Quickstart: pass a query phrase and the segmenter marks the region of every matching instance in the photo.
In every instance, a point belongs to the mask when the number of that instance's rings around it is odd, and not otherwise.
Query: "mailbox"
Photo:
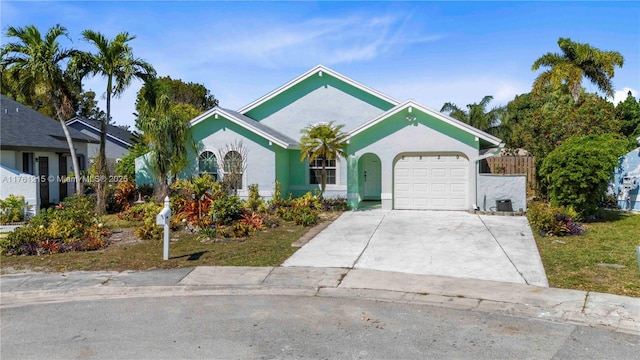
[[[156,224],[161,226],[168,225],[170,220],[171,214],[171,212],[169,208],[163,208],[163,209],[156,217]]]

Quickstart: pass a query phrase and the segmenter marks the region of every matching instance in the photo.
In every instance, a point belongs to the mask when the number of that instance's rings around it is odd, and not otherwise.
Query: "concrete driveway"
[[[370,210],[346,212],[288,259],[284,262],[283,266],[333,267],[363,269],[478,279],[527,284],[547,287],[548,283],[535,241],[526,217],[481,215],[476,215],[465,212],[443,211]]]

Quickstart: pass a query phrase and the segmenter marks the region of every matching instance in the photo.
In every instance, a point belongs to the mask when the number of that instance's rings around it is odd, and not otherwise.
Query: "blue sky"
[[[546,52],[559,52],[558,37],[567,37],[602,49],[620,51],[625,59],[624,67],[615,71],[614,87],[624,99],[630,89],[637,98],[640,87],[640,3],[634,2],[223,2],[206,1],[186,2],[158,1],[56,1],[47,2],[2,0],[0,4],[2,35],[2,43],[6,43],[6,26],[36,25],[43,33],[57,22],[68,29],[74,42],[63,41],[64,46],[92,50],[80,37],[83,30],[92,29],[112,38],[119,32],[126,31],[138,37],[131,43],[136,56],[149,61],[160,75],[205,84],[225,108],[238,109],[319,64],[327,66],[351,78],[401,101],[411,98],[436,110],[449,101],[461,106],[481,100],[484,95],[494,95],[493,105],[507,104],[517,94],[528,92],[537,74],[530,69],[534,61]],[[113,119],[116,124],[133,125],[135,96],[141,85],[137,81],[113,105]],[[106,85],[102,78],[85,80],[85,88],[102,94]],[[595,92],[595,85],[585,82],[586,91]],[[100,98],[99,105],[104,108],[106,102]]]

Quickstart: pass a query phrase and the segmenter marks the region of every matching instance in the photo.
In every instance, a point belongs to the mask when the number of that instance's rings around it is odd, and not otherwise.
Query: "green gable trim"
[[[356,134],[349,139],[348,152],[352,154],[406,127],[415,126],[425,126],[478,150],[479,143],[475,139],[474,135],[428,114],[415,110],[410,114],[405,110],[391,115]],[[415,121],[407,122],[407,116],[416,117]]]
[[[211,135],[220,131],[229,131],[248,139],[253,142],[273,151],[272,145],[269,145],[271,141],[241,126],[224,116],[219,115],[216,119],[213,114],[211,116],[196,123],[191,126],[192,136],[197,145],[201,144],[203,140]],[[229,141],[233,141],[233,136],[229,136]],[[227,144],[220,144],[221,147]]]
[[[316,90],[323,87],[332,87],[362,101],[383,111],[388,111],[398,104],[397,103],[364,89],[355,82],[344,80],[332,75],[332,74],[326,70],[315,71],[302,80],[283,89],[280,89],[277,94],[245,112],[239,111],[243,114],[255,120],[260,121],[274,114],[290,104]]]

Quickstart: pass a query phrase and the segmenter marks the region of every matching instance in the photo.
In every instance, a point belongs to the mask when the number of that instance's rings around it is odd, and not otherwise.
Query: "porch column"
[[[357,209],[359,201],[359,195],[358,172],[358,157],[354,155],[349,155],[347,159],[347,203],[351,209]]]

